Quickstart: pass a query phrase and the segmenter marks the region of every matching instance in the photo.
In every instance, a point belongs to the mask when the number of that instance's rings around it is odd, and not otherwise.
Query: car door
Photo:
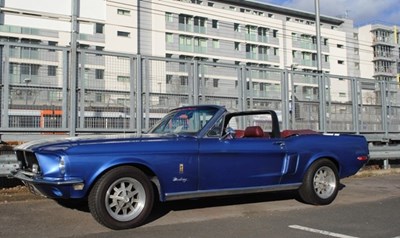
[[[286,152],[283,139],[251,138],[223,139],[217,138],[205,138],[199,140],[199,190],[225,189],[236,188],[266,186],[279,184],[282,174]]]

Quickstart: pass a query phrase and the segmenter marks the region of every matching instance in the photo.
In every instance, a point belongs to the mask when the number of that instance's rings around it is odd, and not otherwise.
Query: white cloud
[[[400,8],[398,8],[399,0],[350,0],[320,0],[320,7],[322,15],[342,17],[347,14],[349,18],[354,20],[357,23],[366,23],[379,21],[390,24],[400,24]],[[283,6],[313,12],[315,9],[314,0],[262,0],[264,2],[269,2],[277,4],[279,1]]]

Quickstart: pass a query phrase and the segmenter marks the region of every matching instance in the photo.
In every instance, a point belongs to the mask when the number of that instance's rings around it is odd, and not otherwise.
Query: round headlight
[[[65,161],[64,158],[61,158],[59,161],[59,169],[61,174],[64,175],[66,171]]]

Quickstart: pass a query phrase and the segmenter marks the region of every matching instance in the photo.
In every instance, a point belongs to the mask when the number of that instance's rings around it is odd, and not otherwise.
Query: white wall
[[[7,25],[11,25],[24,27],[35,28],[52,30],[61,31],[70,31],[70,23],[65,21],[57,21],[53,19],[40,18],[27,16],[23,15],[7,15],[7,13],[4,17],[4,24]]]
[[[5,7],[10,8],[15,8],[28,10],[42,12],[48,12],[54,14],[72,15],[71,14],[71,0],[6,0],[5,3]],[[89,1],[87,0],[82,0],[85,1]]]
[[[80,8],[79,17],[82,18],[86,18],[100,20],[105,20],[106,18],[106,1],[104,0],[80,0]]]
[[[360,65],[360,77],[365,78],[373,78],[374,72],[373,56],[372,41],[371,25],[365,25],[367,26],[360,27],[358,32],[359,34],[359,43]]]

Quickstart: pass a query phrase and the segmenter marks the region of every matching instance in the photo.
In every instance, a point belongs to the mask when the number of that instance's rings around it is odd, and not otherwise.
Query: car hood
[[[115,143],[137,142],[155,140],[176,140],[177,138],[190,137],[194,137],[192,136],[172,134],[144,134],[140,135],[134,134],[116,134],[114,135],[103,135],[87,136],[77,137],[59,138],[45,139],[37,140],[25,143],[15,147],[15,150],[40,151],[44,150],[51,151],[62,150],[66,150],[72,147],[88,145],[97,145]]]

